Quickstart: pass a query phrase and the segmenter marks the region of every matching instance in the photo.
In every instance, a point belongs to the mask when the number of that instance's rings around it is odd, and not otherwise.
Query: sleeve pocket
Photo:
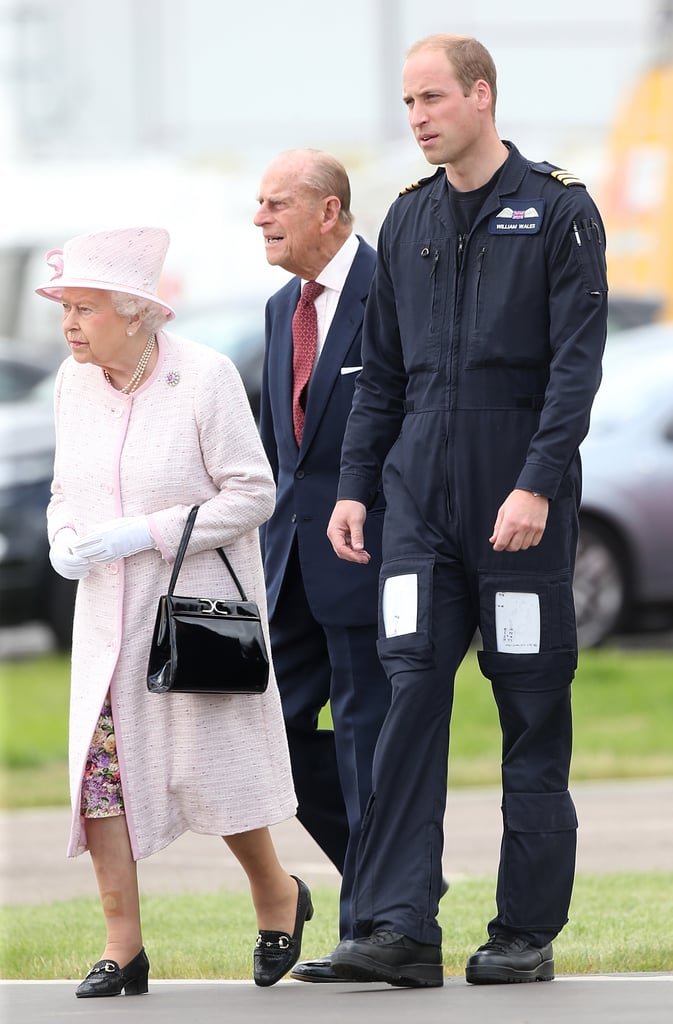
[[[608,289],[605,251],[602,237],[602,233],[598,225],[592,220],[573,224],[571,241],[578,263],[582,280],[586,291],[591,294],[600,294],[607,293]]]

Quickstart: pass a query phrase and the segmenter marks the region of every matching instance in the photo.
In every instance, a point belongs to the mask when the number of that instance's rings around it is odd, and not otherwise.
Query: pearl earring
[[[128,337],[132,336],[133,332],[131,329],[127,329],[126,333]]]

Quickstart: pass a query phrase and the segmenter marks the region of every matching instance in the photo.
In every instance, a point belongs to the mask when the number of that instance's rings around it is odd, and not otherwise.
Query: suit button
[[[295,473],[296,479],[303,479],[305,475],[304,469],[300,469]]]
[[[292,523],[296,523],[297,519],[297,515],[295,514],[294,513],[291,517],[291,521]]]

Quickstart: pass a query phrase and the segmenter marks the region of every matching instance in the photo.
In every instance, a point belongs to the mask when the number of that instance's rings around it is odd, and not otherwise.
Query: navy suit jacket
[[[380,491],[368,512],[365,528],[365,547],[371,555],[371,562],[365,566],[341,560],[335,555],[325,533],[336,499],[340,468],[341,446],[358,373],[351,368],[362,366],[361,341],[364,310],[375,267],[376,253],[362,238],[309,385],[301,447],[295,443],[292,416],[292,340],[291,321],[300,295],[301,281],[296,276],[269,299],[266,308],[266,342],[260,413],[260,434],[276,480],[277,492],[275,512],[260,530],[267,590],[269,615],[273,616],[295,535],[305,592],[313,617],[323,625],[351,626],[376,623],[384,502]]]

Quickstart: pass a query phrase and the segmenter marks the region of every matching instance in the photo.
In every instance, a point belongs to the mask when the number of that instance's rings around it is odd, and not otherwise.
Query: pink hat
[[[157,296],[159,281],[170,238],[166,229],[153,227],[137,227],[107,231],[75,237],[65,243],[63,250],[52,250],[46,254],[47,263],[56,271],[51,280],[35,289],[37,294],[56,301],[61,300],[63,290],[67,288],[86,288],[116,291],[147,299],[163,308],[168,320],[175,318],[175,311]]]

